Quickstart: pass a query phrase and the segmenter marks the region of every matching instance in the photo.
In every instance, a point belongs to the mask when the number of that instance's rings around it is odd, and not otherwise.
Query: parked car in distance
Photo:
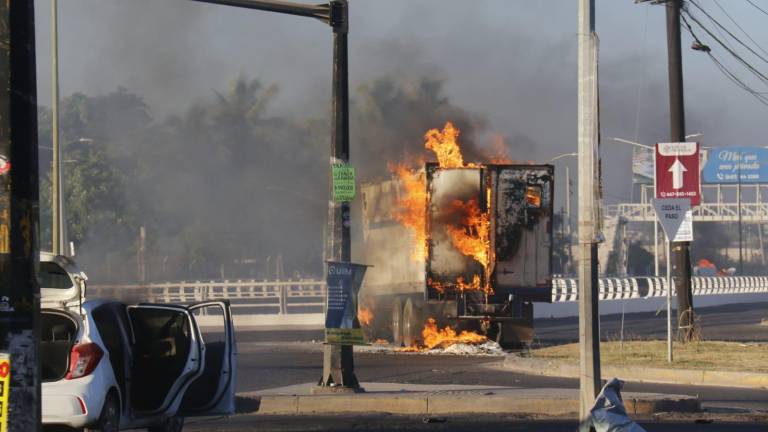
[[[228,301],[215,301],[186,305],[158,304],[131,304],[110,300],[86,300],[85,295],[87,278],[69,258],[42,253],[39,277],[41,288],[41,326],[40,357],[42,373],[42,410],[44,426],[64,426],[77,429],[109,431],[146,427],[149,431],[181,431],[185,417],[233,414],[234,410],[234,396],[236,369],[236,347],[230,307]]]

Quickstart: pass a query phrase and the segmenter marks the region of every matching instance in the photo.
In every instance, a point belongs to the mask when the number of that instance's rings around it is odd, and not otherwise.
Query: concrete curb
[[[580,401],[575,397],[548,397],[544,396],[530,397],[522,397],[516,394],[481,394],[470,392],[458,392],[454,394],[407,393],[399,394],[368,394],[364,393],[331,395],[275,395],[253,396],[240,395],[240,398],[259,400],[252,406],[258,406],[257,415],[310,415],[340,413],[381,413],[405,415],[447,415],[467,413],[544,415],[550,417],[577,416]],[[625,406],[629,415],[650,415],[661,412],[699,412],[701,408],[698,398],[683,396],[636,398],[631,397],[625,398]]]
[[[681,369],[650,368],[634,366],[630,367],[618,366],[602,366],[602,379],[609,379],[615,377],[625,381],[676,384],[749,388],[768,388],[768,374],[762,373]],[[525,358],[514,355],[507,355],[503,362],[503,369],[526,374],[557,377],[578,378],[579,374],[578,364],[571,364],[556,360]]]

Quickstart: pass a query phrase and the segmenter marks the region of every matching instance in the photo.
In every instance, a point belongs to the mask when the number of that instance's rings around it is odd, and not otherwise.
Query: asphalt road
[[[508,416],[497,416],[423,417],[401,416],[303,416],[295,417],[246,415],[233,417],[225,420],[211,420],[185,425],[185,431],[326,431],[387,431],[400,430],[438,432],[447,431],[490,432],[525,431],[548,432],[577,431],[578,423],[573,419],[541,420]],[[731,419],[724,421],[710,421],[704,416],[673,419],[640,419],[639,424],[649,432],[765,432],[768,424],[762,421]]]
[[[753,341],[768,341],[768,325],[761,325],[761,320],[768,319],[768,302],[758,302],[705,307],[695,309],[702,338],[712,340]],[[624,315],[623,332],[625,339],[651,338],[666,339],[666,308],[655,312],[628,313]],[[534,325],[537,343],[548,344],[578,341],[578,317],[568,317],[566,318],[552,318],[536,319]],[[606,340],[618,340],[622,332],[622,314],[601,315],[601,339]],[[677,312],[673,310],[673,321]]]
[[[509,372],[499,367],[501,359],[497,357],[440,356],[415,354],[375,354],[357,352],[355,356],[355,369],[359,381],[419,384],[448,384],[509,386],[533,388],[578,388],[578,379],[533,376]],[[322,344],[309,342],[251,342],[241,344],[238,363],[238,392],[261,390],[315,381],[319,379],[322,371]],[[763,390],[640,383],[627,382],[624,391],[698,395],[706,407],[713,408],[730,407],[768,411],[768,391]]]
[[[508,372],[500,368],[500,357],[473,357],[369,353],[355,352],[356,373],[360,381],[423,384],[497,385],[536,388],[578,388],[578,381],[573,379],[531,376]],[[291,431],[330,430],[427,430],[431,431],[464,430],[525,430],[548,431],[576,430],[576,423],[571,419],[547,420],[513,417],[478,418],[474,416],[451,417],[435,423],[424,423],[422,418],[402,416],[286,417],[240,415],[229,419],[191,424],[185,430]],[[238,371],[238,392],[261,390],[315,381],[320,377],[322,366],[322,331],[242,331],[237,334],[239,348]],[[768,391],[728,388],[633,383],[628,382],[624,391],[653,392],[698,395],[706,409],[716,414],[703,414],[687,418],[642,419],[641,424],[649,431],[767,431],[768,427],[764,413],[756,423],[755,418],[722,416],[733,408],[748,411],[768,412]],[[768,327],[757,324],[766,314],[768,303],[746,305],[733,305],[699,309],[705,327],[705,333],[715,338],[737,340],[768,340]],[[544,344],[575,340],[577,321],[569,318],[537,320],[537,332]],[[625,333],[640,337],[664,336],[664,320],[652,313],[626,314],[624,321]],[[603,316],[601,322],[604,335],[614,334],[620,323],[620,316]],[[717,418],[712,422],[700,422],[709,415]]]

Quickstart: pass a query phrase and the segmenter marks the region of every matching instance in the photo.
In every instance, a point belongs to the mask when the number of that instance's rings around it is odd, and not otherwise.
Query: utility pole
[[[566,207],[567,223],[566,227],[567,235],[567,253],[568,273],[572,273],[574,264],[572,238],[572,229],[571,206],[571,182],[570,169],[568,165],[566,165]]]
[[[0,153],[8,158],[11,165],[10,171],[0,177],[0,213],[10,215],[0,223],[0,291],[0,352],[10,355],[10,387],[7,431],[12,432],[40,431],[41,426],[41,400],[38,358],[39,322],[39,288],[36,276],[36,269],[39,258],[38,228],[39,224],[37,113],[35,49],[34,2],[26,0],[7,0],[0,3]]]
[[[579,282],[580,413],[582,420],[588,418],[590,409],[601,388],[598,297],[598,246],[596,236],[597,220],[595,175],[597,171],[596,160],[599,135],[598,127],[597,62],[597,37],[595,31],[595,19],[594,0],[579,0],[578,27],[578,188],[579,213],[578,218],[579,258],[578,270]]]
[[[332,130],[332,155],[331,164],[348,164],[350,160],[349,135],[348,53],[348,0],[336,0],[331,2],[332,14],[338,17],[339,25],[333,26],[334,57],[333,62]],[[320,387],[339,386],[345,389],[359,390],[360,386],[354,372],[353,345],[337,345],[325,344],[324,349],[324,361],[323,374],[318,384]],[[326,260],[345,262],[351,262],[351,210],[349,202],[340,203],[330,198],[329,203],[328,232],[331,233],[329,249],[326,256]],[[332,196],[332,185],[329,185],[329,191]]]
[[[65,223],[63,205],[60,137],[59,128],[59,90],[58,49],[58,0],[51,0],[51,89],[52,137],[52,149],[51,194],[52,226],[52,254],[57,255],[66,254]]]
[[[668,67],[671,142],[685,142],[685,123],[680,24],[680,11],[682,4],[682,0],[668,0],[666,4]],[[677,296],[678,328],[678,336],[683,342],[688,341],[692,338],[694,329],[693,298],[691,282],[690,247],[690,242],[675,242],[671,248],[671,256],[672,274]]]
[[[348,45],[348,0],[333,0],[326,4],[306,5],[284,1],[252,0],[194,0],[201,2],[240,7],[316,18],[330,25],[333,31],[332,110],[332,120],[330,169],[335,164],[347,164],[350,160],[349,137]],[[323,374],[318,384],[319,388],[331,388],[344,391],[348,390],[357,391],[361,389],[354,372],[353,349],[352,345],[337,345],[325,344],[323,352]],[[351,213],[349,203],[336,203],[329,195],[329,203],[325,250],[325,260],[351,262]],[[328,189],[332,195],[332,186]]]

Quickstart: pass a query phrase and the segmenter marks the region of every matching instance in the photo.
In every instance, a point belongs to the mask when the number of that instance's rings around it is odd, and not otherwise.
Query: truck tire
[[[403,342],[403,307],[401,298],[397,298],[393,301],[392,314],[392,338],[393,344],[397,347],[402,346]]]
[[[403,333],[403,343],[407,346],[412,346],[418,344],[421,339],[421,333],[423,325],[420,315],[420,310],[414,304],[413,299],[408,299],[405,304],[403,311],[402,325]]]

